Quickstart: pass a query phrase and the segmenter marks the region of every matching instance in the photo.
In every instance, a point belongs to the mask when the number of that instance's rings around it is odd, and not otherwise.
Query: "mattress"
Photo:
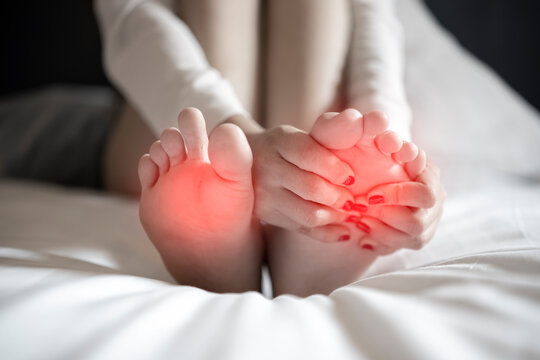
[[[317,295],[304,298],[285,295],[272,299],[259,293],[216,294],[192,287],[175,285],[138,222],[136,202],[96,192],[6,179],[0,181],[0,359],[434,359],[539,359],[540,351],[540,247],[540,115],[487,68],[462,50],[456,42],[435,23],[419,1],[401,0],[398,7],[406,33],[408,95],[415,114],[413,136],[441,168],[443,181],[450,195],[436,237],[421,251],[403,250],[377,260],[362,279],[334,291],[330,296]]]

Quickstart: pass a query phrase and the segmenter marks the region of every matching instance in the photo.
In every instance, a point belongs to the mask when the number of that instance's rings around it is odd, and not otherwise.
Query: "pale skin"
[[[359,139],[345,139],[351,133],[346,126],[356,126],[366,118],[349,112],[339,118],[323,112],[339,108],[339,89],[331,91],[340,78],[338,67],[343,51],[341,42],[320,43],[316,41],[297,47],[298,56],[288,51],[294,64],[305,62],[318,46],[334,48],[337,59],[329,64],[314,64],[315,73],[296,76],[293,83],[286,76],[272,77],[268,87],[266,103],[272,110],[261,116],[265,118],[266,128],[253,120],[238,115],[226,120],[225,128],[219,127],[210,134],[210,141],[200,126],[202,115],[192,108],[180,114],[179,131],[169,129],[161,135],[160,142],[148,147],[154,137],[134,114],[122,116],[118,126],[138,123],[128,137],[117,132],[111,138],[108,149],[125,149],[121,162],[117,151],[109,150],[106,164],[128,163],[128,169],[121,175],[118,166],[111,166],[106,173],[109,188],[135,193],[133,165],[140,153],[149,151],[140,161],[139,172],[143,192],[141,199],[141,219],[150,237],[160,252],[169,270],[179,282],[219,292],[234,292],[259,289],[260,267],[265,256],[270,267],[275,295],[290,293],[303,296],[315,293],[327,294],[336,288],[356,280],[378,255],[388,254],[402,247],[419,248],[432,237],[442,210],[442,201],[445,195],[439,180],[438,171],[413,144],[404,142],[395,134],[384,133],[384,125],[370,136],[379,140],[367,146],[398,162],[407,176],[396,183],[375,186],[364,196],[357,198],[346,181],[352,176],[360,183],[357,165],[344,161],[337,154],[357,144]],[[216,187],[230,190],[231,180],[235,183],[235,199],[240,187],[244,201],[242,213],[252,212],[253,217],[241,216],[227,220],[238,226],[228,238],[217,231],[210,251],[194,239],[210,235],[174,233],[166,223],[155,219],[156,192],[167,193],[167,182],[176,174],[190,177],[192,172],[175,170],[188,167],[194,158],[220,176],[213,178]],[[316,101],[303,98],[283,104],[283,90],[305,95],[302,86],[309,87],[314,77],[319,79],[321,92],[311,95]],[[255,93],[253,77],[234,74],[232,81],[241,94]],[[375,195],[382,196],[384,203],[368,204],[366,212],[361,214],[341,209],[347,202],[364,203]],[[199,39],[214,66],[228,76],[227,62],[220,60],[221,53]],[[277,47],[271,53],[278,57],[284,53],[279,48],[288,44],[279,41],[280,31],[273,32],[270,23],[270,46]],[[287,7],[303,5],[277,1],[271,10],[275,13],[296,11]],[[334,6],[329,17],[328,22],[340,20],[339,6]],[[279,73],[281,60],[273,58],[269,72]],[[364,227],[353,226],[358,222],[346,222],[351,214],[360,217]],[[261,244],[261,233],[257,226],[259,220],[264,224],[265,244]],[[219,2],[203,1],[209,7],[220,7]],[[256,61],[247,55],[254,52],[244,51],[244,61]],[[173,214],[178,223],[182,223],[184,214]],[[328,140],[322,135],[333,131],[334,135]],[[239,0],[227,6],[244,6]],[[199,255],[213,253],[219,254],[212,258]],[[254,113],[258,111],[246,103],[246,107]],[[241,27],[254,22],[246,20],[246,24],[234,24]],[[294,66],[287,66],[285,71],[294,71]],[[226,190],[216,192],[228,197]],[[211,23],[204,31],[211,32]],[[190,205],[190,212],[198,211]],[[316,124],[317,114],[322,114]],[[354,136],[363,134],[363,129]],[[218,180],[228,180],[222,184]]]

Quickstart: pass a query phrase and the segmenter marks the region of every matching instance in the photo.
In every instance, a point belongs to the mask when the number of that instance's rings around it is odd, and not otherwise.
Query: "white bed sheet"
[[[450,194],[436,238],[421,252],[403,251],[378,260],[363,279],[326,296],[314,296],[304,299],[284,295],[271,301],[257,293],[219,295],[174,284],[138,223],[136,203],[95,193],[20,182],[0,181],[0,359],[14,359],[378,359],[540,359],[540,345],[536,338],[540,330],[540,181],[540,116],[492,73],[461,50],[434,23],[415,0],[402,0],[399,5],[407,36],[407,84],[415,115],[414,135],[443,170],[443,180]]]

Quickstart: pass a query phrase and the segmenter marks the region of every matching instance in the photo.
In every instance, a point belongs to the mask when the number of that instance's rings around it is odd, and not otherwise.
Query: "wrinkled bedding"
[[[439,166],[449,195],[436,237],[421,251],[404,250],[377,260],[363,278],[326,296],[314,296],[304,299],[288,296],[271,299],[257,293],[216,295],[196,288],[175,285],[138,223],[136,203],[100,193],[11,180],[0,181],[0,358],[7,359],[408,359],[540,359],[540,217],[540,115],[485,67],[466,53],[436,25],[418,1],[404,0],[398,3],[406,34],[408,94],[415,114],[413,136]]]

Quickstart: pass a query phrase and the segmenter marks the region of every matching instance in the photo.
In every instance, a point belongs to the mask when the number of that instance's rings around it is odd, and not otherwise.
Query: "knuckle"
[[[311,198],[317,194],[319,185],[315,178],[311,176],[307,175],[306,176],[304,172],[304,177],[298,184],[298,186],[302,188],[304,193],[307,197]]]
[[[424,232],[426,227],[425,223],[422,219],[417,216],[413,216],[410,220],[409,223],[409,234],[415,236],[415,237],[419,236]]]
[[[340,174],[346,172],[347,172],[346,166],[336,157],[338,156],[333,156],[332,154],[328,154],[328,156],[323,156],[321,160],[324,164],[325,168],[332,169],[336,169],[335,173]]]
[[[437,199],[437,197],[434,190],[433,189],[428,187],[427,189],[426,187],[425,200],[425,207],[428,208],[435,206]]]
[[[304,215],[303,221],[303,225],[304,225],[311,228],[314,227],[318,226],[325,225],[325,217],[326,217],[323,210],[319,209],[314,209],[316,210],[311,210],[306,212]]]
[[[339,196],[335,192],[328,188],[324,182],[320,179],[314,177],[310,177],[304,184],[305,194],[308,200],[327,205],[330,205],[337,202]]]
[[[424,243],[421,238],[422,237],[414,237],[411,242],[411,244],[410,248],[414,250],[419,250],[423,248],[424,244]]]

